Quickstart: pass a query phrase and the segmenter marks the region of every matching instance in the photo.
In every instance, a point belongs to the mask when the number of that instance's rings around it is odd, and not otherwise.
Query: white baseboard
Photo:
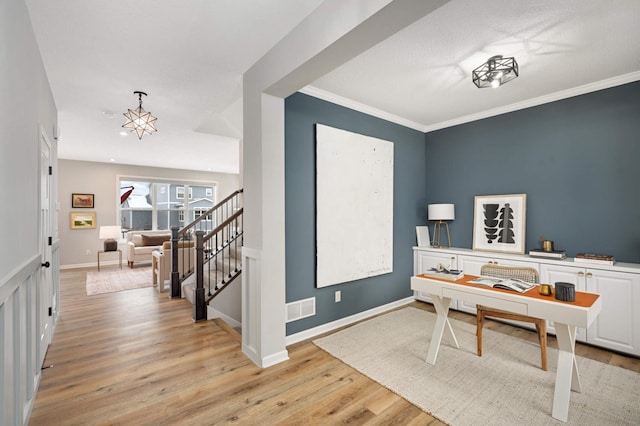
[[[414,295],[404,299],[403,299],[365,311],[328,323],[297,333],[287,336],[286,335],[285,343],[287,346],[298,342],[312,338],[317,336],[357,322],[405,305],[412,303],[415,299]]]
[[[260,367],[262,368],[266,368],[288,360],[289,359],[287,350],[283,350],[283,351],[273,354],[263,358]]]
[[[282,351],[263,357],[252,347],[243,343],[242,348],[243,353],[256,365],[261,368],[266,368],[288,360],[288,352],[286,349]]]
[[[242,323],[238,321],[218,310],[208,305],[207,308],[207,321],[216,318],[220,318],[233,328],[237,328],[241,327]]]

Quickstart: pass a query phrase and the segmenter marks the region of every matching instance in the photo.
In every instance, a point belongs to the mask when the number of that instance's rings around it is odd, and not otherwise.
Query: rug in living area
[[[490,330],[483,330],[483,357],[476,356],[475,325],[450,320],[461,349],[455,349],[450,343],[445,333],[435,366],[427,364],[425,359],[436,315],[416,308],[407,307],[363,322],[329,336],[314,340],[315,344],[347,364],[439,419],[451,425],[534,425],[565,424],[551,417],[557,362],[557,349],[548,348],[548,371],[541,370],[539,345]],[[635,372],[581,357],[576,357],[582,386],[582,393],[571,392],[568,425],[640,425],[640,374]]]
[[[86,291],[88,296],[93,295],[128,290],[153,286],[151,266],[144,267],[124,268],[123,269],[115,268],[104,268],[100,271],[88,271],[86,275]]]

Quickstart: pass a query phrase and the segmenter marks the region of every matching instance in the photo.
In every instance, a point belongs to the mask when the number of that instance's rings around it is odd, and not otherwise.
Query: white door
[[[50,238],[52,234],[51,216],[52,188],[50,171],[52,166],[51,153],[51,146],[44,132],[41,129],[40,134],[41,139],[40,144],[41,149],[40,162],[40,236],[41,258],[42,265],[38,293],[37,321],[39,334],[38,362],[41,366],[52,338],[53,318],[52,311],[54,302],[52,269],[52,250]]]

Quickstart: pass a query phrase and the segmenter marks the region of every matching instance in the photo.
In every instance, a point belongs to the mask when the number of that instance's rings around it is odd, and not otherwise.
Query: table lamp
[[[104,252],[115,251],[118,249],[118,244],[117,240],[120,238],[121,228],[120,226],[101,226],[99,233],[99,238],[104,240]]]
[[[428,220],[436,221],[434,228],[432,246],[435,247],[450,247],[451,244],[450,239],[450,235],[447,220],[455,220],[455,211],[454,204],[428,204]],[[446,246],[442,245],[441,234],[441,228],[443,224],[446,229],[448,243]]]

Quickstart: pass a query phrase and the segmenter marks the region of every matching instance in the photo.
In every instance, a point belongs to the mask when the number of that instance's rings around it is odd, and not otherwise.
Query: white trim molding
[[[365,311],[334,321],[290,335],[286,337],[286,344],[287,346],[318,336],[355,323],[372,317],[413,302],[416,299],[413,296],[400,300]]]
[[[640,80],[640,71],[629,73],[565,90],[496,108],[429,125],[421,124],[404,118],[366,105],[361,103],[326,91],[310,85],[299,90],[299,92],[323,100],[360,112],[403,126],[426,133],[433,131],[458,125],[528,108],[601,90],[610,88]]]

